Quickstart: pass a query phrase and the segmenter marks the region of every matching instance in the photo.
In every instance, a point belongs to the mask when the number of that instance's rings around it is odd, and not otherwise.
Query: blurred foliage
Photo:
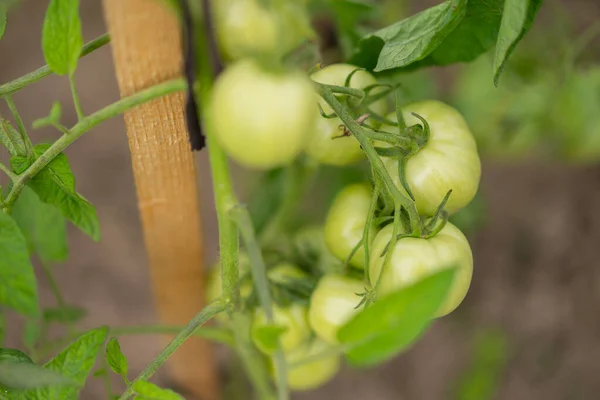
[[[526,38],[508,66],[499,87],[494,87],[489,79],[493,58],[488,54],[481,57],[473,63],[462,67],[452,89],[450,102],[462,112],[471,127],[483,156],[494,159],[519,159],[530,158],[580,163],[596,163],[600,158],[600,67],[588,61],[585,65],[577,62],[578,55],[588,55],[593,38],[600,30],[600,25],[594,25],[578,36],[569,31],[561,35],[551,32],[559,23],[547,23],[538,27],[538,31]]]
[[[471,351],[472,355],[470,364],[466,370],[462,373],[456,384],[452,398],[456,400],[488,400],[494,398],[500,383],[502,372],[506,365],[508,358],[507,354],[508,346],[506,335],[503,331],[482,329],[476,332]]]

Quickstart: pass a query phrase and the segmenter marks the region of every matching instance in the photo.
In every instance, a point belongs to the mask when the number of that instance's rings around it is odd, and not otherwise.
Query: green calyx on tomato
[[[211,106],[209,112],[211,131],[232,159],[245,166],[258,169],[266,169],[289,164],[304,147],[308,134],[314,125],[315,117],[314,90],[308,78],[301,73],[292,71],[277,73],[266,71],[252,60],[243,60],[226,69],[224,73],[218,78],[213,89]]]
[[[285,353],[286,361],[288,366],[287,371],[287,379],[289,388],[295,391],[306,391],[315,389],[327,383],[336,375],[340,368],[340,357],[336,355],[327,355],[306,363],[301,362],[311,357],[315,357],[325,353],[331,347],[326,343],[319,339],[314,339],[305,343],[294,350]]]
[[[364,282],[338,274],[329,274],[322,277],[312,295],[309,310],[309,322],[311,327],[318,337],[328,343],[333,344],[338,344],[337,332],[344,325],[355,315],[360,311],[359,305],[361,298],[358,294],[365,291],[366,284]]]
[[[429,100],[416,103],[404,107],[402,114],[408,127],[424,123],[415,114],[424,119],[429,127],[429,136],[426,142],[421,144],[420,149],[406,160],[404,172],[405,180],[413,195],[418,212],[426,217],[434,215],[439,205],[449,191],[453,192],[444,208],[450,215],[465,206],[472,200],[478,189],[481,173],[481,164],[475,141],[463,117],[453,108],[441,102]],[[399,173],[398,160],[393,158],[383,158],[386,168],[400,190],[404,192]],[[391,132],[398,127],[386,125],[380,130]],[[388,115],[389,120],[396,121],[396,114]]]
[[[325,243],[333,255],[342,261],[346,261],[354,249],[362,240],[372,197],[372,190],[368,185],[362,184],[353,184],[344,188],[335,198],[327,216],[324,229],[325,239]],[[364,249],[361,245],[350,260],[350,265],[359,268],[365,268],[365,256]],[[376,228],[374,224],[370,227],[369,238],[375,238]]]
[[[416,282],[444,268],[456,267],[456,275],[448,296],[436,316],[443,316],[451,312],[458,307],[466,295],[471,281],[473,269],[473,259],[470,246],[466,238],[461,231],[448,221],[437,235],[428,239],[422,238],[405,237],[397,241],[394,247],[386,251],[391,252],[389,264],[383,267],[387,254],[382,255],[392,239],[393,226],[389,225],[385,227],[377,234],[371,248],[369,268],[370,272],[371,285],[378,288],[378,296],[393,292]]]
[[[341,166],[351,164],[364,158],[363,152],[357,140],[352,136],[340,136],[344,133],[339,127],[344,125],[338,117],[328,119],[322,116],[318,116],[316,126],[312,130],[305,150],[307,154],[321,163]],[[350,88],[365,89],[377,84],[375,77],[363,70],[356,71],[357,67],[347,64],[332,64],[310,75],[314,81],[324,84],[339,86],[345,86],[347,77],[354,72],[350,79]],[[382,115],[386,114],[386,102],[383,98],[369,104],[368,109],[353,109],[350,100],[347,105],[349,110],[357,118],[367,112]],[[319,98],[317,100],[325,114],[330,114],[334,112],[327,103]]]

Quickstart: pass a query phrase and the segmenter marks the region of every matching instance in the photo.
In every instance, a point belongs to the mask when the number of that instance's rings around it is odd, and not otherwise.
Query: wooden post
[[[162,323],[183,325],[200,310],[204,303],[203,254],[194,154],[190,151],[184,116],[184,94],[174,94],[138,107],[126,113],[125,118],[145,242],[149,261],[150,273],[159,317]],[[111,44],[121,97],[181,75],[182,57],[180,30],[176,16],[157,0],[104,0],[105,15],[111,38]],[[213,400],[219,398],[211,348],[208,343],[197,339],[191,339],[173,355],[170,367],[175,382],[185,390],[203,400]]]

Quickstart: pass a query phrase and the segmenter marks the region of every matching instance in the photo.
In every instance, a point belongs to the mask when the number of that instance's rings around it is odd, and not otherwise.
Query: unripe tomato
[[[273,323],[286,328],[286,330],[280,337],[281,346],[284,351],[290,351],[309,339],[311,335],[311,331],[308,322],[307,308],[303,304],[294,303],[287,307],[274,305],[272,309],[273,313]],[[294,265],[287,263],[283,263],[274,267],[267,273],[269,280],[280,283],[285,283],[290,280],[307,278],[307,274]],[[262,308],[256,309],[253,325],[253,329],[267,324],[266,314]],[[256,347],[261,347],[258,342]]]
[[[302,73],[294,72],[270,73],[251,60],[243,60],[226,69],[215,83],[210,113],[212,131],[228,154],[239,163],[248,167],[263,169],[272,168],[290,163],[302,149],[310,129],[314,124],[315,118],[314,92],[309,80]]]
[[[448,191],[453,190],[445,208],[450,214],[467,205],[473,198],[477,191],[481,174],[481,164],[475,140],[464,119],[455,109],[439,101],[430,100],[411,104],[402,109],[407,126],[423,123],[411,113],[416,113],[425,119],[430,127],[430,137],[425,146],[409,159],[406,166],[406,180],[415,198],[416,206],[421,215],[432,216]],[[401,188],[398,172],[398,161],[388,158],[384,158],[385,165],[397,186]],[[382,126],[383,131],[392,132],[397,128],[390,126]],[[396,121],[395,115],[389,115],[388,119]]]
[[[288,52],[301,43],[304,38],[308,37],[312,34],[308,17],[304,4],[296,4],[296,2],[290,2],[283,5],[276,12],[262,5],[260,0],[213,0],[217,33],[221,49],[225,57],[233,60],[249,56],[282,55]]]
[[[317,121],[316,128],[312,129],[312,134],[307,143],[306,153],[321,163],[341,166],[350,164],[361,160],[364,156],[359,143],[352,135],[344,137],[335,138],[343,133],[339,127],[344,123],[338,118],[327,119],[319,115]],[[320,83],[340,86],[344,86],[346,77],[358,67],[347,64],[332,64],[314,73],[310,78]],[[376,79],[369,73],[365,71],[358,71],[351,77],[350,87],[360,89],[377,83]],[[386,111],[386,103],[384,98],[371,104],[370,109],[377,114],[384,115]],[[333,111],[326,102],[319,98],[319,103],[326,114],[331,114]]]
[[[372,191],[370,187],[364,184],[355,184],[345,187],[335,198],[327,216],[324,228],[325,242],[332,254],[344,262],[362,238],[371,201]],[[361,246],[356,252],[350,261],[350,264],[361,269],[365,267],[364,254],[364,247]],[[369,238],[373,239],[376,232],[376,228],[374,224],[370,229]]]
[[[312,295],[309,310],[309,322],[311,327],[318,337],[331,344],[338,344],[337,331],[343,326],[355,315],[361,310],[356,308],[361,299],[357,294],[365,291],[365,284],[358,280],[337,274],[329,274],[322,277]]]
[[[445,268],[453,267],[457,268],[455,277],[446,300],[438,311],[437,316],[443,316],[451,312],[458,307],[466,295],[471,281],[473,269],[473,259],[471,249],[467,240],[460,230],[448,222],[442,230],[435,236],[428,239],[407,237],[397,241],[392,251],[390,262],[386,267],[378,290],[381,296],[412,284],[428,276]],[[385,257],[380,256],[392,238],[393,226],[390,224],[382,229],[377,235],[373,243],[369,266],[371,283],[374,287],[379,277]]]
[[[329,347],[326,343],[318,339],[315,339],[307,343],[290,352],[285,353],[286,359],[288,366],[287,376],[289,388],[296,391],[306,391],[315,389],[329,382],[336,374],[340,368],[340,357],[334,355],[323,358],[304,364],[299,365],[291,368],[291,364],[299,362],[307,358],[321,354],[326,351]]]
[[[310,338],[311,332],[308,322],[307,309],[304,305],[294,303],[288,307],[283,307],[275,305],[272,307],[273,315],[273,323],[286,328],[286,330],[280,337],[280,342],[281,346],[284,351],[292,351]],[[266,315],[263,309],[260,308],[256,310],[253,325],[253,330],[261,326],[267,325],[267,320]]]

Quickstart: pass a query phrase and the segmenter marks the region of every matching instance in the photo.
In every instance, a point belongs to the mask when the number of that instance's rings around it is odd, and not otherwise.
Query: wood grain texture
[[[194,154],[190,150],[185,123],[183,93],[168,96],[138,107],[126,113],[125,118],[145,242],[156,304],[161,322],[167,324],[186,324],[204,305],[203,254]],[[181,75],[182,57],[180,30],[175,15],[156,0],[104,0],[105,17],[112,39],[111,44],[121,96],[127,96],[153,85]],[[199,399],[215,399],[219,398],[211,348],[209,343],[196,339],[191,339],[173,355],[169,362],[172,375],[177,384]]]

